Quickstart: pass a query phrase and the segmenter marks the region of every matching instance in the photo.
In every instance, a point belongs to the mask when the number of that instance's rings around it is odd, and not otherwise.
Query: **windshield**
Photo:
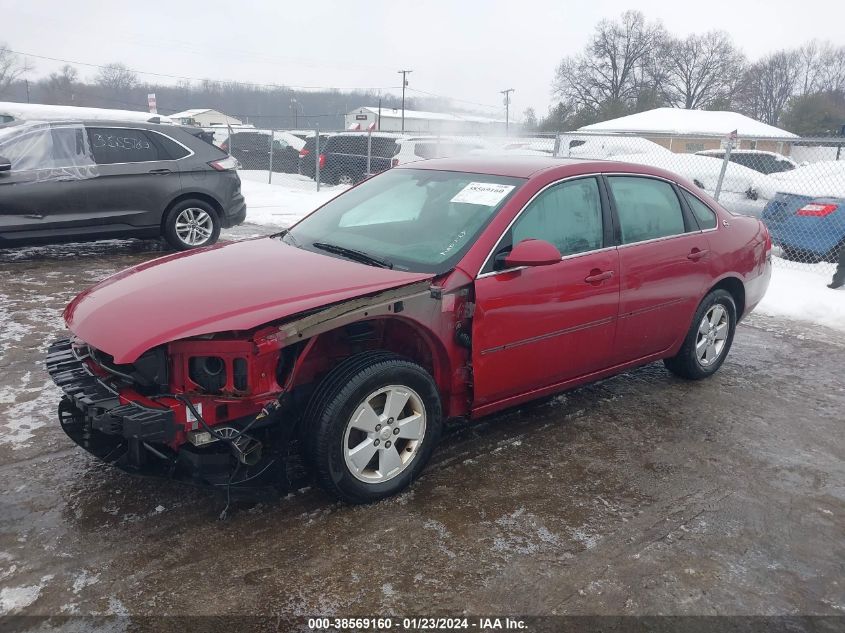
[[[474,241],[480,232],[525,180],[517,178],[458,172],[412,169],[392,169],[365,182],[331,201],[293,227],[284,237],[288,243],[319,252],[326,252],[325,244],[363,253],[401,270],[441,273],[453,267]]]

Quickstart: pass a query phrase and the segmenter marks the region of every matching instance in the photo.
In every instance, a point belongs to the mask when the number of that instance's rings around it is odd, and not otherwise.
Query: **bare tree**
[[[788,101],[798,90],[801,77],[801,59],[798,51],[780,51],[770,55],[751,65],[744,74],[739,94],[741,107],[747,115],[772,125],[777,125]]]
[[[78,72],[72,65],[66,64],[59,71],[51,73],[46,81],[46,88],[48,95],[48,99],[52,102],[58,104],[69,104],[74,102],[75,98],[75,91],[74,86],[77,82],[78,78]]]
[[[661,48],[657,66],[663,67],[663,74],[657,84],[666,102],[675,107],[690,109],[706,108],[717,102],[728,100],[733,93],[744,64],[744,57],[734,44],[728,34],[722,31],[712,31],[701,35],[693,34],[684,39],[669,38]]]
[[[28,72],[32,69],[26,59],[21,59],[19,55],[10,50],[6,44],[0,44],[0,95],[7,91],[12,83]]]
[[[817,83],[816,87],[818,91],[822,92],[845,91],[845,46],[835,47],[829,44],[823,47],[820,56],[819,69],[817,75]]]
[[[533,131],[537,129],[538,125],[538,120],[534,108],[529,107],[524,110],[523,115],[523,121],[522,125],[525,130],[529,131]]]
[[[110,63],[102,68],[97,75],[95,80],[97,84],[117,92],[124,92],[136,86],[138,82],[136,73],[121,63]]]
[[[658,23],[648,24],[640,11],[626,11],[618,21],[603,20],[599,23],[583,53],[563,59],[557,70],[553,90],[561,100],[572,102],[578,108],[584,108],[597,112],[607,108],[632,107],[638,99],[650,60],[665,35],[663,27]]]

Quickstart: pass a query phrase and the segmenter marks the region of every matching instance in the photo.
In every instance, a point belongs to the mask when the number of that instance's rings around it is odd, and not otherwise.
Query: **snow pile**
[[[781,262],[776,260],[771,282],[765,297],[755,310],[761,313],[809,322],[845,331],[845,288],[834,290],[826,287],[831,278],[830,274],[819,275],[818,265],[801,265],[794,262]]]
[[[790,171],[773,174],[768,177],[768,181],[759,190],[761,194],[767,198],[772,198],[775,193],[787,193],[817,197],[836,197],[845,198],[845,161],[823,161],[801,167]]]
[[[246,200],[247,208],[247,222],[267,226],[277,226],[283,228],[289,226],[347,189],[345,186],[331,186],[321,185],[321,190],[317,193],[315,181],[298,175],[284,174],[273,174],[273,178],[280,182],[271,184],[267,183],[268,175],[267,171],[239,170],[239,174],[242,180],[241,190]]]

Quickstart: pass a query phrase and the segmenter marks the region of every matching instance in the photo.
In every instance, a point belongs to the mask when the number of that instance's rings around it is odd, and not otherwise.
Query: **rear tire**
[[[170,246],[177,250],[182,251],[214,244],[218,240],[221,229],[221,222],[217,211],[210,205],[203,201],[195,199],[189,199],[180,202],[172,207],[166,215],[163,225],[163,236]]]
[[[695,380],[706,378],[712,375],[720,368],[728,354],[734,337],[737,319],[735,301],[730,293],[720,288],[709,293],[702,301],[693,318],[692,324],[678,353],[673,357],[664,359],[664,364],[672,373],[686,379]]]
[[[409,485],[423,469],[438,442],[442,427],[441,403],[436,384],[425,369],[390,352],[375,351],[361,353],[346,359],[328,374],[312,396],[304,417],[303,433],[305,452],[320,484],[327,492],[346,502],[357,504],[370,503],[398,493]]]

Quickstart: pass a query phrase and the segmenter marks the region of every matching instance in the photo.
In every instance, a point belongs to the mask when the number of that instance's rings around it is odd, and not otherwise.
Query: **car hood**
[[[131,363],[147,350],[160,344],[184,338],[217,332],[248,330],[266,323],[339,302],[432,278],[431,274],[395,271],[362,264],[289,246],[276,237],[215,245],[201,250],[168,256],[127,269],[106,279],[77,296],[67,307],[64,315],[68,328],[85,342],[113,356],[116,363]]]

